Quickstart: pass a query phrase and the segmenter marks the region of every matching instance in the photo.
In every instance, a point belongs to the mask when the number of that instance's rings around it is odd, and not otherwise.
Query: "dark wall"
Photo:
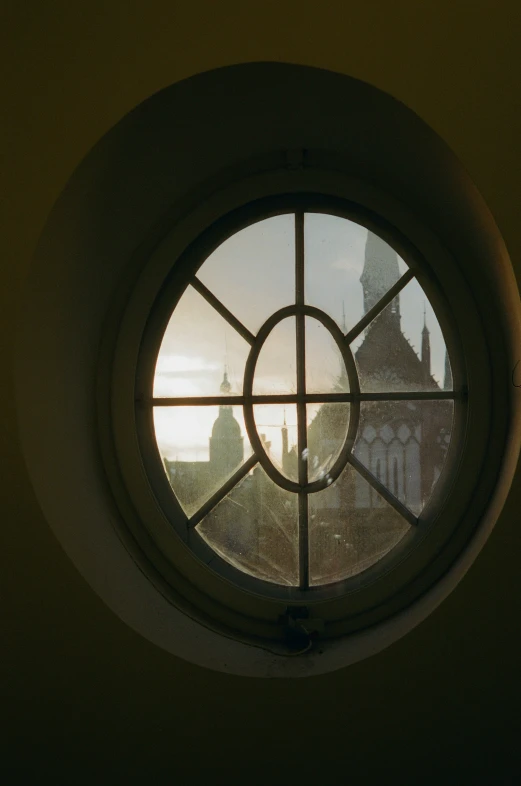
[[[156,648],[124,625],[87,586],[58,545],[38,507],[29,482],[17,434],[10,359],[14,329],[33,252],[48,213],[75,167],[98,139],[128,111],[163,86],[206,69],[237,62],[279,60],[330,68],[367,80],[408,104],[446,140],[469,170],[493,212],[508,246],[516,274],[521,273],[521,231],[517,213],[521,170],[519,94],[521,75],[518,47],[521,18],[516,2],[420,3],[410,0],[378,2],[354,8],[335,0],[313,7],[290,1],[251,3],[198,1],[181,8],[158,0],[147,5],[93,2],[81,7],[63,2],[5,6],[3,25],[5,194],[0,316],[5,379],[1,387],[3,479],[0,589],[4,643],[2,665],[4,731],[1,744],[6,783],[195,783],[204,782],[248,784],[344,783],[350,778],[362,783],[515,783],[521,771],[518,755],[520,681],[518,649],[521,591],[518,578],[520,483],[514,485],[502,515],[482,554],[456,590],[426,622],[381,654],[333,674],[304,680],[258,680],[233,677],[197,668]]]

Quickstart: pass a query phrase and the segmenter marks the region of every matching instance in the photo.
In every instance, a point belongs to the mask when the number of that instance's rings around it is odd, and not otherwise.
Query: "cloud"
[[[214,370],[218,368],[217,364],[207,362],[203,357],[164,353],[163,352],[159,355],[155,373],[165,375],[180,375],[188,373],[192,374],[204,373],[209,370]]]
[[[360,276],[364,267],[360,264],[360,259],[354,259],[351,257],[340,257],[333,260],[330,264],[331,269],[340,270],[347,272]]]

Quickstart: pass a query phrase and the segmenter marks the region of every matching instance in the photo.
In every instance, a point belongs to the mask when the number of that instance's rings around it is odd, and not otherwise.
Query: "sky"
[[[260,221],[233,235],[211,254],[198,271],[198,277],[229,310],[254,334],[275,310],[294,303],[294,215],[282,215]],[[164,335],[157,361],[154,388],[154,396],[178,396],[218,395],[226,365],[233,394],[241,394],[244,366],[251,346],[189,285],[174,311]],[[344,329],[352,328],[364,314],[360,277],[363,269],[367,229],[347,219],[321,214],[306,213],[304,229],[306,302],[325,311]],[[161,455],[170,459],[208,461],[208,440],[218,412],[218,407],[161,407],[154,410],[156,433]],[[283,321],[272,331],[260,353],[254,381],[254,393],[290,393],[296,390],[295,322],[293,317]],[[445,343],[432,307],[417,281],[413,279],[400,293],[402,331],[419,355],[425,308],[431,343],[431,370],[438,383],[444,383]],[[306,345],[307,389],[311,392],[330,392],[339,376],[342,360],[338,349],[328,331],[317,320],[306,318]],[[289,430],[289,443],[296,442],[296,407],[266,406],[255,409],[259,430],[271,441],[274,458],[280,458],[281,445],[280,430],[285,415]],[[245,458],[250,450],[240,406],[233,409],[244,436]],[[400,273],[407,271],[407,264],[398,258]],[[350,347],[355,351],[363,339],[363,333]],[[308,413],[308,421],[315,415],[315,408]]]

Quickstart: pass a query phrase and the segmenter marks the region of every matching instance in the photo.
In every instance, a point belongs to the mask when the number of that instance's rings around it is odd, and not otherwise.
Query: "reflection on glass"
[[[317,213],[306,213],[304,226],[305,242],[305,289],[306,303],[322,309],[333,318],[345,333],[356,325],[370,306],[390,288],[407,269],[406,265],[386,243],[365,228],[348,219]]]
[[[353,453],[386,488],[416,515],[420,514],[441,474],[450,442],[453,416],[453,401],[393,401],[361,402],[360,423]],[[375,491],[367,488],[366,505],[374,507],[383,503]]]
[[[296,392],[296,325],[294,317],[289,317],[277,324],[267,338],[260,352],[256,366],[253,385],[253,394],[287,394]]]
[[[378,505],[369,504],[372,497],[372,488],[349,464],[338,479],[328,488],[309,496],[309,529],[310,585],[315,586],[339,581],[358,574],[372,566],[393,548],[410,529],[410,525],[389,505],[381,497]]]
[[[307,393],[349,392],[349,382],[344,361],[338,346],[330,332],[317,319],[306,317],[305,322],[306,385]]]
[[[265,450],[273,464],[288,478],[296,482],[298,481],[297,436],[297,405],[284,405],[270,404],[268,405],[254,405],[253,409],[256,426]]]
[[[167,476],[175,494],[188,517],[192,516],[201,506],[243,463],[252,452],[245,430],[242,407],[223,406],[219,407],[154,407],[155,435]]]
[[[295,278],[295,241],[294,214],[286,214],[262,220],[238,232],[221,244],[208,258],[197,273],[198,277],[229,310],[254,334],[271,314],[281,308],[295,302],[294,282]]]
[[[240,570],[260,579],[281,585],[298,586],[298,499],[296,495],[282,489],[272,482],[261,467],[257,467],[242,481],[200,523],[196,529],[208,544],[224,559]]]
[[[307,404],[307,417],[308,429],[307,433],[308,451],[308,481],[311,482],[326,477],[344,445],[348,430],[350,405],[346,403],[327,403],[323,404]]]
[[[356,348],[355,359],[359,373],[361,392],[429,391],[452,388],[452,376],[442,332],[433,310],[417,280],[412,280],[392,302],[375,318],[352,348]]]
[[[246,359],[250,348],[248,344],[190,285],[181,298],[172,315],[164,335],[157,361],[154,382],[154,397],[165,397],[215,395],[230,393],[241,394]],[[222,379],[226,367],[226,381]]]

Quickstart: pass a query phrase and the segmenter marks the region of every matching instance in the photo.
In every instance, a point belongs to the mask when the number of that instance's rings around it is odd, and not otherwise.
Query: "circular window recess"
[[[208,668],[255,676],[305,676],[339,668],[383,649],[424,619],[458,583],[486,540],[508,492],[519,450],[518,408],[511,379],[519,333],[519,307],[512,271],[497,228],[464,171],[441,141],[409,110],[375,89],[339,75],[291,66],[259,64],[214,71],[163,91],[126,118],[86,157],[50,217],[28,286],[18,349],[17,390],[24,455],[38,499],[57,537],[89,583],[122,619],[159,646]],[[217,130],[203,120],[218,109],[223,122]]]
[[[468,436],[472,411],[482,420],[487,415],[469,398],[467,372],[457,321],[435,275],[418,249],[395,227],[360,205],[332,196],[301,193],[262,198],[224,214],[175,257],[175,229],[151,258],[145,276],[159,286],[154,298],[141,279],[131,298],[129,328],[140,325],[139,346],[130,351],[123,324],[113,380],[114,453],[108,454],[107,466],[122,469],[123,490],[136,515],[127,519],[134,536],[169,587],[182,594],[209,623],[279,648],[288,655],[364,630],[411,605],[432,581],[440,578],[475,525],[464,516],[478,481],[477,466],[466,463],[464,446],[472,444],[473,456],[485,446]]]

